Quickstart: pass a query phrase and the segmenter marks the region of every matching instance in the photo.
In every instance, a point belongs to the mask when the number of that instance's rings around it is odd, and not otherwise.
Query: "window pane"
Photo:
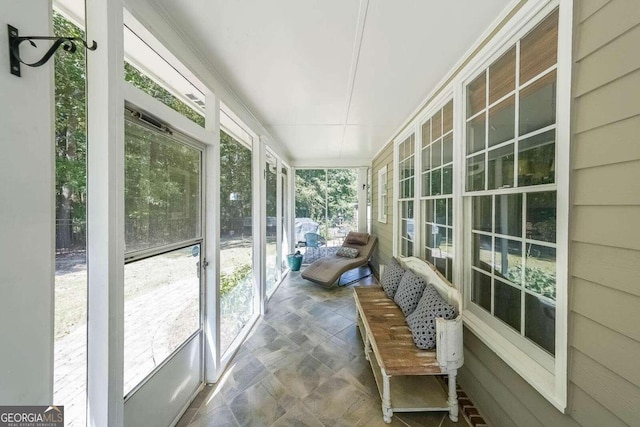
[[[545,184],[549,184],[555,182],[555,130],[551,130],[526,139],[519,142],[518,180],[519,186],[525,186]]]
[[[510,194],[508,195],[496,195],[495,218],[495,223],[496,233],[499,234],[521,237],[522,235],[522,194]]]
[[[501,238],[495,238],[494,255],[494,272],[497,277],[509,280],[514,283],[520,285],[522,284],[522,243],[518,241],[509,240]]]
[[[528,244],[527,249],[525,281],[526,288],[534,292],[550,299],[555,300],[556,296],[556,249],[544,246],[532,244]]]
[[[437,113],[435,113],[431,120],[432,134],[432,141],[437,139],[441,137],[442,135],[442,113],[440,109]]]
[[[513,47],[489,67],[489,104],[493,103],[515,89],[515,47]]]
[[[431,146],[427,146],[429,147],[424,148],[422,152],[422,169],[423,171],[427,171],[431,169]]]
[[[453,198],[448,198],[447,201],[447,225],[451,226],[452,224],[453,226],[453,216],[452,218],[453,210]]]
[[[486,271],[491,271],[492,259],[492,237],[476,233],[472,233],[473,243],[473,265]]]
[[[489,151],[488,156],[488,189],[509,188],[514,186],[513,180],[514,178],[514,144],[509,144],[509,145]]]
[[[467,176],[466,191],[480,191],[485,189],[485,154],[481,154],[467,159]]]
[[[442,161],[441,157],[442,153],[442,140],[438,140],[432,144],[432,146],[431,167],[434,168],[439,166],[442,165]]]
[[[439,199],[435,201],[436,213],[436,221],[435,221],[437,224],[446,225],[446,209],[447,199]]]
[[[453,134],[451,133],[449,134],[443,138],[443,164],[447,164],[453,161]]]
[[[130,120],[125,120],[125,239],[127,252],[142,250],[197,238],[201,236],[200,219],[200,164],[201,152],[180,142],[171,135],[147,128]]]
[[[539,345],[551,354],[555,354],[555,322],[556,312],[555,303],[533,295],[526,294],[525,299],[525,336]]]
[[[524,135],[528,133],[556,123],[556,72],[552,72],[521,91],[520,95],[519,126],[519,135]]]
[[[266,260],[266,286],[267,296],[271,293],[279,279],[277,269],[277,176],[277,171],[275,159],[270,159],[265,163],[266,177]]]
[[[424,201],[425,211],[425,221],[428,222],[434,222],[434,201],[432,200],[426,200]]]
[[[471,154],[481,150],[485,148],[485,114],[483,113],[477,117],[467,123],[467,133],[466,137],[467,141],[467,154]]]
[[[489,128],[488,143],[489,147],[505,142],[514,138],[515,128],[515,97],[511,96],[497,105],[491,108],[489,112]]]
[[[225,352],[253,314],[253,301],[254,295],[253,282],[252,195],[252,154],[251,150],[221,130],[220,158],[220,323],[221,354]]]
[[[86,236],[87,214],[87,166],[86,162],[87,144],[86,113],[86,65],[84,49],[79,49],[72,55],[62,52],[56,53],[54,62],[55,90],[55,206],[55,231],[54,328],[53,401],[65,404],[65,420],[67,426],[79,426],[86,424],[87,320],[87,261],[86,257],[87,241]],[[53,10],[53,31],[56,37],[68,36],[85,38],[85,32]],[[3,249],[13,246],[3,238]],[[3,338],[3,349],[10,344]],[[3,313],[2,322],[10,322]],[[5,222],[13,219],[2,216]],[[12,298],[5,293],[2,298]],[[12,367],[7,364],[4,369],[8,370]],[[0,286],[6,289],[4,280]],[[7,184],[7,189],[14,184]],[[40,262],[31,258],[36,263]]]
[[[431,173],[431,195],[438,195],[442,194],[441,185],[441,175],[442,169],[437,169]]]
[[[472,273],[471,301],[477,304],[481,307],[490,312],[491,310],[491,278],[484,274],[474,270]]]
[[[445,134],[453,129],[453,101],[451,100],[444,106],[443,111],[443,133]]]
[[[557,62],[558,17],[558,10],[556,9],[553,13],[524,37],[520,43],[520,84],[523,84],[550,67]]]
[[[124,62],[124,80],[130,83],[136,87],[184,116],[195,123],[203,127],[205,126],[205,119],[202,112],[199,113],[188,105],[176,97],[170,92],[128,62]],[[191,86],[190,89],[204,98],[204,95],[197,90],[193,85],[185,79],[181,84]],[[197,100],[200,102],[204,105],[203,100]]]
[[[556,242],[556,192],[542,192],[538,193],[527,193],[527,212],[526,221],[527,239],[551,242]]]
[[[124,270],[124,387],[125,395],[158,366],[200,327],[200,308],[199,304],[200,284],[199,276],[200,244],[126,264]]]
[[[422,126],[422,146],[425,147],[431,144],[431,121],[429,118]]]
[[[443,189],[442,194],[452,194],[453,167],[452,165],[445,167],[442,170],[442,181]]]
[[[521,310],[521,290],[502,282],[499,280],[495,280],[494,311],[495,316],[502,320],[508,325],[520,332]]]
[[[472,225],[473,230],[492,232],[492,196],[482,196],[473,198]]]
[[[423,174],[422,193],[423,196],[429,196],[431,193],[431,173],[427,172]]]
[[[486,73],[483,72],[467,86],[467,118],[471,117],[486,107]]]

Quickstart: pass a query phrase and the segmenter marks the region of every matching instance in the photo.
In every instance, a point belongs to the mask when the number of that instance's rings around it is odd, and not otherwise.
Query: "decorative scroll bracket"
[[[77,37],[60,37],[38,36],[26,36],[20,37],[18,33],[18,29],[8,24],[8,35],[10,67],[11,74],[21,77],[20,63],[32,67],[38,67],[44,65],[61,45],[65,51],[73,54],[76,50],[76,44],[73,42],[81,42],[85,48],[92,51],[97,49],[97,44],[94,40],[90,47],[85,40]],[[24,41],[29,41],[32,47],[37,47],[33,40],[54,40],[53,44],[40,60],[32,63],[26,63],[20,57],[19,45]]]

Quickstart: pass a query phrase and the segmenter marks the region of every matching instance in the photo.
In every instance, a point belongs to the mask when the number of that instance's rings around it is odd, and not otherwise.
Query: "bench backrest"
[[[431,283],[436,288],[443,299],[450,304],[455,306],[460,314],[461,313],[462,301],[460,291],[454,287],[440,275],[431,264],[424,260],[414,257],[407,257],[403,258],[399,257],[398,259],[403,267],[411,270],[416,274],[425,278],[427,283]]]

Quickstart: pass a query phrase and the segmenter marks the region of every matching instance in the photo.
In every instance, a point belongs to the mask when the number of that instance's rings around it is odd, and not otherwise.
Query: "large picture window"
[[[453,244],[453,173],[454,169],[453,154],[453,101],[451,100],[422,124],[422,169],[421,173],[422,181],[421,200],[423,225],[423,257],[434,265],[448,280],[452,282],[454,249]]]
[[[557,10],[517,42],[466,86],[466,202],[470,213],[469,230],[471,255],[466,267],[470,276],[470,302],[497,321],[550,355],[555,355],[556,281],[556,222],[557,188],[555,175],[556,141],[556,73],[558,26]]]
[[[135,114],[126,114],[125,129],[125,247],[124,292],[125,296],[124,351],[124,390],[126,395],[158,367],[200,328],[200,269],[202,237],[201,216],[201,163],[202,151],[183,138],[155,128],[135,118]]]

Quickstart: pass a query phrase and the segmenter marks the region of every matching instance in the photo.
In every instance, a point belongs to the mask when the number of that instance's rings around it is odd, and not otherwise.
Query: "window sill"
[[[556,408],[562,413],[566,413],[566,381],[567,377],[566,366],[559,370],[557,358],[555,362],[555,374],[544,368],[539,362],[495,330],[470,310],[465,309],[462,315],[465,326],[472,332],[488,347],[493,351],[519,375]]]

